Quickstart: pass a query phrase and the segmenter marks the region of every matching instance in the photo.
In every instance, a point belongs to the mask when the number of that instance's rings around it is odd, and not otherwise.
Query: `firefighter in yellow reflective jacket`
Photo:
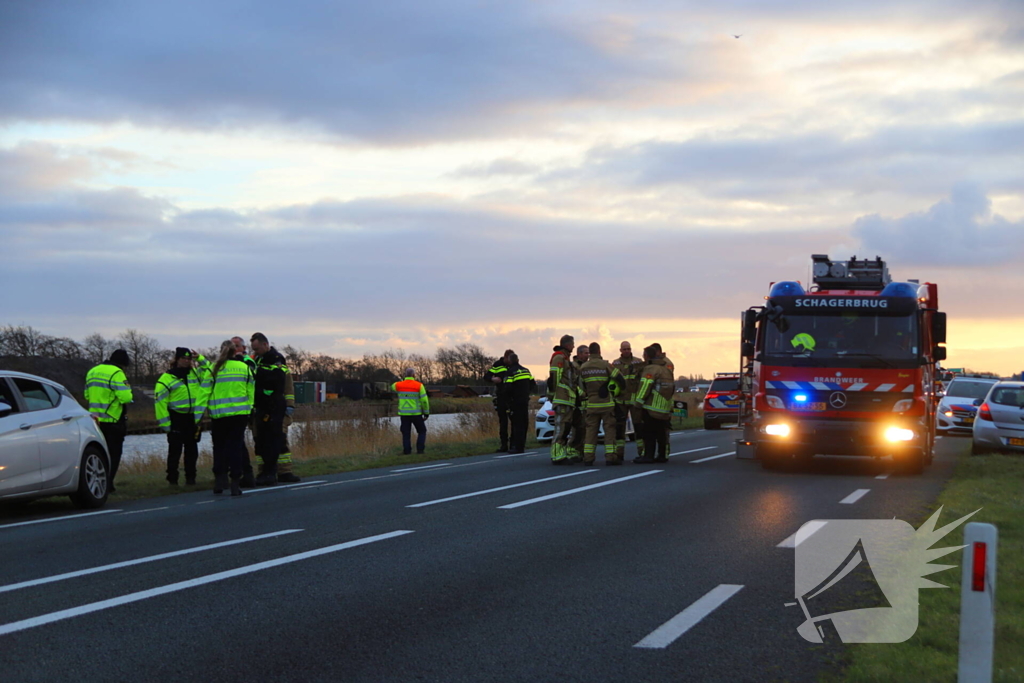
[[[245,430],[254,407],[255,391],[255,380],[251,367],[236,355],[234,343],[229,339],[222,343],[218,357],[211,371],[211,390],[207,405],[210,414],[213,446],[213,469],[215,477],[214,494],[220,494],[227,486],[229,476],[232,497],[242,495],[240,483],[243,473],[247,450],[245,442]]]
[[[548,395],[551,399],[556,412],[556,428],[550,451],[552,465],[565,465],[580,459],[583,442],[583,425],[582,414],[576,405],[579,392],[578,383],[578,370],[570,358],[574,345],[574,338],[568,334],[561,337],[559,345],[554,348],[549,364],[549,375],[547,385]]]
[[[198,454],[198,443],[200,439],[200,421],[205,411],[210,389],[210,375],[211,365],[207,359],[187,348],[178,347],[175,352],[175,359],[172,366],[156,382],[154,394],[154,408],[158,425],[167,435],[168,449],[166,479],[173,486],[178,485],[179,475],[178,465],[184,450],[185,485],[195,485]]]
[[[600,345],[596,342],[589,344],[589,358],[580,368],[579,386],[586,395],[586,433],[583,460],[584,466],[592,466],[595,461],[598,435],[603,422],[604,429],[605,459],[606,466],[621,465],[623,460],[617,455],[616,441],[615,399],[626,389],[626,382],[616,368],[601,357]]]
[[[400,419],[400,427],[403,443],[403,453],[407,455],[412,453],[411,436],[411,430],[414,425],[417,433],[416,453],[420,454],[424,453],[427,433],[425,422],[429,417],[430,413],[429,399],[424,385],[415,379],[415,372],[413,368],[406,368],[404,380],[391,384],[391,390],[398,394],[398,411]]]
[[[630,341],[623,341],[620,345],[620,357],[612,361],[612,365],[620,372],[626,383],[626,389],[616,399],[616,431],[617,435],[616,450],[620,460],[624,458],[627,427],[627,420],[631,418],[635,436],[639,434],[639,424],[641,417],[641,411],[633,405],[640,382],[640,375],[643,368],[646,364],[643,359],[633,356]],[[643,440],[637,439],[637,454],[643,456],[644,450]]]
[[[85,398],[90,412],[104,436],[107,443],[110,462],[109,492],[115,492],[114,481],[121,459],[124,439],[126,432],[127,406],[133,399],[132,392],[126,378],[125,371],[130,364],[128,353],[123,349],[117,349],[111,355],[109,360],[92,368],[86,375]]]
[[[643,409],[643,416],[641,430],[645,445],[645,453],[634,458],[635,463],[667,462],[668,454],[670,423],[673,404],[672,399],[674,391],[674,376],[662,354],[651,345],[644,350],[644,358],[648,363],[643,370],[634,405]]]

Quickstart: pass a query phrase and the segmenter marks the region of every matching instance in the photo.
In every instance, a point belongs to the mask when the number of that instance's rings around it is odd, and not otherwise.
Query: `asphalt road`
[[[824,460],[801,472],[774,472],[730,455],[735,432],[680,432],[672,436],[672,457],[667,464],[598,467],[552,467],[546,450],[516,457],[483,456],[332,476],[294,486],[256,490],[237,500],[202,492],[136,502],[99,513],[0,521],[0,675],[4,682],[51,680],[390,681],[813,681],[842,658],[843,646],[811,645],[796,633],[804,615],[794,602],[794,549],[785,543],[806,521],[817,519],[917,519],[940,491],[966,441],[948,437],[938,442],[937,460],[921,477],[887,476],[891,462]]]

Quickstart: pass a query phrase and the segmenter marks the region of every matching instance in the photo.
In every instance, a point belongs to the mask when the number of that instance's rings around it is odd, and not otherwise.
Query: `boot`
[[[243,475],[240,481],[240,487],[244,489],[248,489],[255,488],[256,485],[255,478],[252,471],[250,470]]]
[[[260,475],[256,477],[255,484],[258,487],[269,486],[273,486],[277,484],[277,477],[276,472],[265,469]]]
[[[179,477],[177,472],[173,473],[169,473],[165,476],[167,481],[170,486],[178,486],[179,482]]]
[[[291,472],[280,472],[277,476],[277,483],[297,483],[301,482],[301,478]]]
[[[186,486],[195,486],[196,484],[196,477],[197,476],[194,475],[190,476],[186,476],[185,482]]]
[[[240,484],[240,478],[232,477],[230,483],[230,495],[233,497],[238,496],[242,496],[242,490]]]
[[[216,474],[213,492],[215,494],[221,494],[228,486],[228,478],[227,474]]]

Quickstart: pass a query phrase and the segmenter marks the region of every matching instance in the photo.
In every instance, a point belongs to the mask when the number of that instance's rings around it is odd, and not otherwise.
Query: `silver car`
[[[96,423],[63,386],[42,377],[0,369],[0,501],[34,498],[57,495],[69,495],[76,506],[83,508],[98,508],[106,504],[109,488],[109,459],[105,440]]]
[[[978,409],[977,418],[973,424],[972,456],[994,451],[1007,451],[1024,452],[1024,381],[1002,381],[993,385]]]

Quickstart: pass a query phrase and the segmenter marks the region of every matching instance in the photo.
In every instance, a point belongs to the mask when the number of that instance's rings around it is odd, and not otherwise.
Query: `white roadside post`
[[[994,644],[997,540],[997,529],[994,525],[985,523],[969,523],[965,525],[962,568],[958,679],[958,683],[989,683],[992,679]]]

